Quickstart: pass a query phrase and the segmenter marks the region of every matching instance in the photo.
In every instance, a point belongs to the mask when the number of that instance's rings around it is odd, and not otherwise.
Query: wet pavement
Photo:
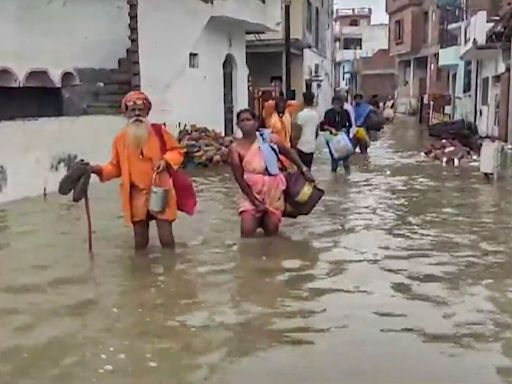
[[[92,188],[95,258],[92,264],[87,253],[83,207],[73,205],[56,195],[0,205],[0,380],[2,384],[47,383],[166,383],[237,383],[329,384],[340,383],[512,383],[512,277],[510,220],[512,183],[503,182],[496,186],[487,185],[473,169],[452,169],[420,159],[425,133],[405,123],[387,129],[382,140],[372,146],[368,163],[356,157],[352,176],[331,176],[326,158],[317,161],[315,173],[328,195],[310,217],[285,222],[280,238],[240,241],[236,206],[239,191],[228,173],[208,171],[196,179],[201,204],[197,217],[180,219],[175,229],[179,244],[175,253],[163,253],[155,246],[145,259],[133,255],[130,229],[125,227],[120,215],[116,183]]]

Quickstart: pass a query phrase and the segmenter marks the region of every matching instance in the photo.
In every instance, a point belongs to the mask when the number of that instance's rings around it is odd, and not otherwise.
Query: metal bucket
[[[159,187],[155,185],[156,173],[153,178],[153,181],[150,194],[149,205],[149,211],[158,214],[164,212],[168,204],[169,191],[169,187]]]

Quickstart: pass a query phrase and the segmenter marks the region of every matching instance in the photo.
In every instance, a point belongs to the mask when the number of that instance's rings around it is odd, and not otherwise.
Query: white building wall
[[[387,24],[375,24],[363,28],[362,33],[363,44],[361,52],[361,57],[369,57],[374,55],[378,50],[383,49],[387,49],[389,45],[388,34],[389,29]]]
[[[179,122],[193,124],[203,125],[221,132],[224,130],[223,75],[222,64],[228,54],[232,55],[236,62],[236,72],[234,98],[234,111],[248,106],[247,76],[248,72],[246,63],[245,42],[245,29],[266,27],[260,23],[267,22],[266,28],[272,28],[280,17],[280,1],[271,0],[264,3],[246,0],[242,3],[230,0],[226,4],[213,7],[199,1],[181,0],[153,0],[139,2],[139,49],[142,87],[150,96],[154,104],[152,119],[173,125]],[[199,68],[189,68],[189,55],[192,52],[199,54]],[[253,2],[257,5],[258,12],[248,12],[254,7]]]
[[[309,49],[305,49],[303,52],[303,60],[304,79],[309,78],[311,73],[310,71],[314,72],[315,64],[320,64],[320,69],[319,74],[323,80],[320,86],[313,84],[313,90],[317,96],[318,111],[322,114],[331,106],[334,87],[332,72],[332,59],[326,58],[320,55],[313,50]],[[297,95],[299,100],[302,95]]]
[[[477,125],[480,136],[489,136],[496,137],[498,134],[498,124],[495,125],[495,120],[496,94],[499,98],[499,82],[494,81],[494,76],[501,74],[505,71],[505,65],[499,56],[494,58],[480,61],[480,66],[478,75],[477,116]],[[487,105],[483,105],[482,94],[485,78],[488,78],[487,87],[488,85],[487,100]]]
[[[128,6],[125,0],[65,0],[50,1],[32,0],[2,0],[0,19],[0,67],[6,67],[13,70],[21,80],[30,69],[48,69],[56,84],[62,72],[76,67],[109,68],[117,67],[117,60],[125,55],[129,44],[129,29]]]
[[[53,118],[19,121],[0,122],[0,166],[7,171],[7,184],[0,183],[0,203],[25,197],[41,195],[46,187],[48,192],[56,191],[60,180],[66,171],[62,165],[58,171],[51,171],[52,164],[56,164],[59,158],[64,158],[69,155],[76,155],[78,159],[83,158],[93,163],[104,163],[110,159],[112,140],[125,123],[123,117],[99,116],[84,116],[80,117]]]
[[[355,27],[349,26],[345,26],[341,28],[341,34],[342,38],[346,37],[351,38],[362,38],[362,49],[358,51],[357,56],[360,57],[368,57],[373,55],[379,49],[388,49],[388,24],[374,24],[372,25],[363,25]],[[345,56],[345,54],[353,57],[353,50],[343,50],[343,59],[346,60],[350,58]],[[341,49],[343,49],[343,43],[342,41]]]

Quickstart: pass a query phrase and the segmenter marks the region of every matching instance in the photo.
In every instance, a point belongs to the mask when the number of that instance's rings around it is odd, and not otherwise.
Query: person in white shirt
[[[306,92],[303,94],[304,108],[297,116],[297,122],[302,128],[301,135],[296,148],[299,157],[304,165],[309,169],[311,169],[314,157],[314,153],[316,148],[316,143],[318,135],[318,127],[320,122],[320,118],[314,106],[315,96],[313,92]]]

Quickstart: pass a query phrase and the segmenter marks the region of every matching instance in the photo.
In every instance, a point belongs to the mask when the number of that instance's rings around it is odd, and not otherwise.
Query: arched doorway
[[[224,103],[224,133],[227,137],[233,135],[234,131],[234,110],[235,100],[236,78],[236,61],[233,55],[227,54],[223,63],[223,81]]]

